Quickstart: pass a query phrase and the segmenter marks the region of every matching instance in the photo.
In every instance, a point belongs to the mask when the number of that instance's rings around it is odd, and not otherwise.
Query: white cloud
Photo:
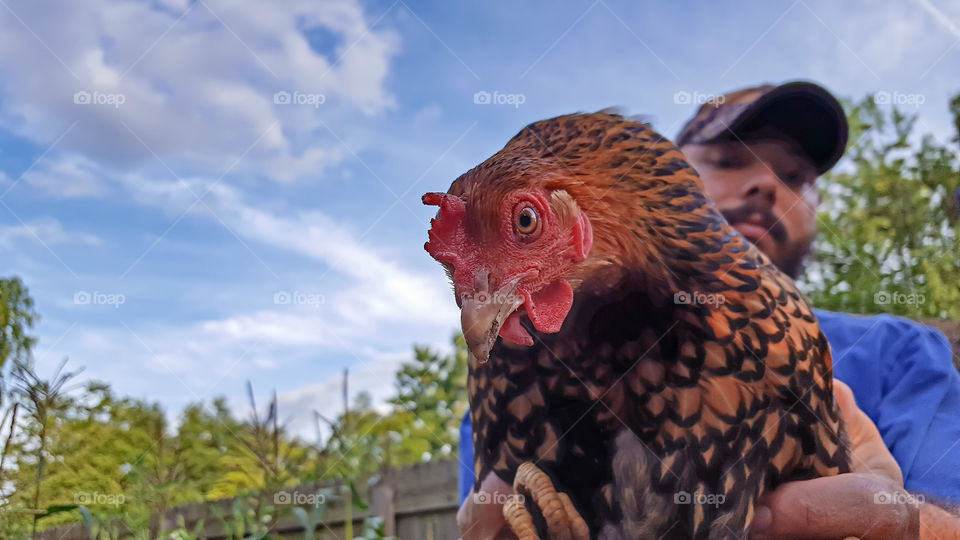
[[[100,196],[107,193],[107,182],[102,171],[97,165],[80,155],[75,154],[66,156],[61,159],[43,159],[38,162],[35,168],[26,173],[21,180],[34,188],[53,195],[65,197]]]
[[[222,185],[215,188],[216,197],[215,212],[235,228],[237,233],[266,245],[282,248],[324,262],[334,270],[354,280],[356,285],[341,293],[335,300],[342,299],[344,304],[343,317],[361,322],[373,318],[391,320],[411,320],[436,323],[456,320],[449,290],[438,269],[436,275],[425,275],[410,271],[377,253],[374,247],[356,240],[351,232],[342,228],[322,212],[310,212],[281,216],[247,205],[238,199]]]
[[[217,393],[233,393],[238,381],[263,372],[265,360],[270,360],[278,368],[290,363],[302,361],[330,342],[330,334],[338,329],[327,326],[328,318],[318,314],[286,312],[280,309],[260,311],[186,324],[182,326],[127,322],[96,327],[82,321],[93,313],[112,315],[114,307],[101,309],[97,306],[75,305],[72,310],[80,323],[55,343],[42,343],[37,355],[41,359],[71,357],[76,364],[87,366],[89,376],[122,384],[120,391],[137,393],[156,386],[159,381],[194,400],[207,398]],[[126,304],[116,309],[116,316],[124,321],[124,310],[132,308],[137,298],[127,298]]]
[[[315,410],[331,419],[342,411],[342,365],[350,366],[349,385],[351,400],[361,392],[369,393],[376,408],[384,413],[388,408],[384,401],[394,394],[394,375],[401,363],[413,358],[412,345],[400,336],[389,346],[357,345],[363,341],[352,339],[347,349],[339,339],[331,340],[323,327],[330,318],[308,313],[283,313],[279,309],[199,323],[180,328],[159,326],[126,328],[122,325],[98,328],[67,325],[69,329],[56,343],[42,342],[36,354],[43,371],[69,354],[73,368],[85,366],[84,379],[109,380],[123,393],[155,399],[159,393],[168,399],[175,395],[180,403],[209,399],[215,395],[231,395],[234,413],[244,415],[248,407],[243,390],[244,380],[250,380],[259,394],[270,392],[272,382],[264,382],[266,371],[282,370],[293,362],[309,362],[320,350],[342,356],[343,364],[306,369],[298,378],[306,383],[278,394],[281,416],[293,433],[302,437],[313,437],[315,433],[313,415]],[[425,341],[437,350],[449,352],[449,343]],[[179,410],[169,410],[173,417]]]
[[[285,421],[290,432],[303,438],[312,438],[316,437],[317,426],[314,419],[314,411],[318,411],[328,419],[332,419],[343,412],[343,399],[342,388],[343,378],[342,373],[331,377],[323,382],[308,385],[278,394],[278,408],[281,420]],[[402,362],[412,359],[412,353],[409,349],[395,352],[374,351],[369,349],[362,353],[363,359],[351,365],[348,377],[348,388],[351,401],[361,392],[369,394],[375,407],[383,414],[389,410],[386,400],[395,394],[394,380],[393,376]],[[322,420],[319,425],[321,434],[325,437],[329,434],[328,426]]]
[[[154,153],[173,167],[220,174],[249,149],[241,165],[244,172],[285,180],[320,171],[342,158],[336,141],[317,142],[316,131],[358,112],[368,115],[392,106],[393,100],[384,87],[390,60],[399,45],[394,32],[372,27],[357,0],[294,0],[282,2],[254,1],[240,5],[228,0],[205,0],[192,3],[107,0],[56,4],[56,9],[27,0],[6,2],[15,16],[0,17],[0,125],[40,143],[51,143],[76,121],[79,125],[58,144],[64,151],[83,153],[92,161],[118,166],[156,165]],[[322,108],[273,103],[277,91],[323,94],[326,101]],[[335,37],[335,51],[313,51],[305,35],[315,30]],[[83,190],[63,194],[88,194]]]
[[[90,376],[122,382],[161,377],[192,400],[223,392],[232,393],[240,380],[293,365],[299,369],[317,355],[342,355],[337,361],[352,365],[358,382],[352,389],[369,391],[377,404],[392,390],[392,375],[402,359],[410,357],[411,344],[445,342],[458,320],[455,304],[439,266],[431,274],[412,270],[320,212],[273,212],[251,205],[238,190],[219,183],[204,200],[211,210],[197,204],[197,214],[215,226],[226,225],[256,251],[262,246],[283,250],[329,267],[329,275],[318,275],[309,282],[286,283],[280,290],[321,295],[322,301],[311,303],[275,303],[274,292],[252,291],[248,284],[225,284],[207,298],[228,294],[246,297],[249,301],[221,317],[179,324],[158,325],[127,320],[124,311],[147,299],[131,292],[124,305],[111,312],[124,324],[78,328],[46,355],[58,358],[68,354],[80,364],[91,366]],[[159,181],[139,177],[127,179],[121,186],[138,202],[178,215],[196,199],[192,193],[202,193],[209,180]],[[328,402],[318,401],[305,410],[330,411]],[[80,317],[90,306],[67,305],[70,311]],[[309,416],[294,427],[299,434],[308,428]],[[333,366],[318,364],[316,373],[327,374]],[[111,359],[121,359],[123,366],[119,372]],[[270,307],[251,310],[251,306],[266,304]]]
[[[365,328],[372,321],[410,321],[442,326],[458,319],[450,291],[439,267],[429,274],[413,271],[385,255],[373,244],[364,241],[322,212],[316,211],[270,212],[261,199],[256,206],[247,201],[239,191],[225,184],[194,178],[177,181],[157,181],[138,177],[125,180],[126,187],[139,203],[165,209],[175,215],[182,213],[196,201],[196,196],[209,192],[203,199],[206,206],[198,204],[192,208],[195,212],[225,226],[246,241],[255,242],[253,249],[258,245],[285,250],[326,264],[334,274],[347,278],[348,284],[332,292],[325,292],[327,305],[338,313],[341,321]]]
[[[16,241],[23,241],[35,243],[40,242],[49,246],[64,244],[99,245],[102,241],[95,235],[65,230],[58,220],[51,218],[45,218],[11,225],[0,225],[0,246],[9,247]]]

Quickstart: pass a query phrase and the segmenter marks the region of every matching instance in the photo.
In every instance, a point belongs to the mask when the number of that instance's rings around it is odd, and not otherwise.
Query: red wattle
[[[520,345],[529,346],[533,345],[534,341],[525,328],[521,325],[519,312],[515,312],[510,315],[501,328],[499,335],[504,339]]]
[[[548,333],[554,333],[559,332],[573,302],[573,290],[567,281],[562,279],[553,282],[533,294],[523,291],[525,298],[525,306],[529,317],[535,328],[541,332]]]

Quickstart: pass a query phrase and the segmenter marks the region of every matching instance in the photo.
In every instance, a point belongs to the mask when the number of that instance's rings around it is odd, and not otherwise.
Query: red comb
[[[431,228],[428,234],[429,240],[424,246],[425,250],[437,261],[456,265],[460,257],[458,251],[459,247],[463,246],[465,241],[465,233],[462,219],[465,215],[465,202],[460,198],[451,194],[434,192],[423,195],[422,202],[426,205],[435,205],[440,207],[438,217],[430,220]]]

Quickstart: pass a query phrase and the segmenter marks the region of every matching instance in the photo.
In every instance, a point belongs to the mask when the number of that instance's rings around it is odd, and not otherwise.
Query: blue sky
[[[813,79],[845,98],[875,94],[899,100],[920,117],[918,128],[943,140],[952,135],[945,103],[960,87],[960,5],[942,0],[890,2],[809,0],[730,3],[593,0],[564,2],[440,2],[329,0],[270,2],[188,0],[56,2],[56,9],[27,0],[1,0],[0,5],[0,275],[18,275],[27,283],[42,315],[36,359],[42,372],[66,357],[89,378],[109,381],[119,393],[161,401],[175,415],[186,403],[225,394],[242,410],[245,379],[263,396],[275,388],[293,429],[308,434],[311,408],[333,414],[339,401],[335,385],[344,366],[352,369],[352,388],[370,391],[378,401],[390,395],[394,371],[416,343],[445,347],[459,320],[442,271],[422,250],[431,211],[418,201],[424,191],[444,190],[454,178],[497,150],[526,123],[559,114],[615,106],[647,116],[662,133],[673,137],[702,98],[761,82]],[[495,103],[474,103],[477,92],[488,92]]]

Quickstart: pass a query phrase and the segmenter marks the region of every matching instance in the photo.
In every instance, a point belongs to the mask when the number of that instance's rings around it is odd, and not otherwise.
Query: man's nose
[[[742,198],[746,201],[762,204],[772,207],[775,204],[777,191],[780,186],[780,181],[773,172],[764,167],[762,170],[755,171],[750,174],[742,186]]]

